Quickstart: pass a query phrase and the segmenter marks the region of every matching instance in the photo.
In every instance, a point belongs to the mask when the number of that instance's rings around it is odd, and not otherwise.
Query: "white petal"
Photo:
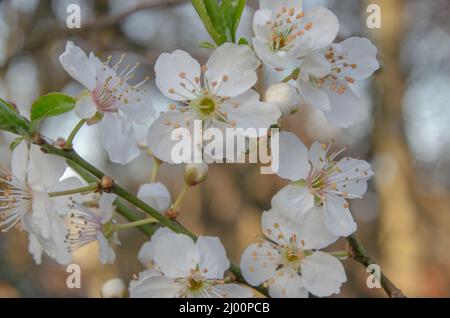
[[[49,154],[45,154],[41,151],[39,147],[35,145],[31,145],[30,148],[28,182],[34,190],[36,188],[42,189],[42,187],[46,188],[53,185],[57,183],[63,175],[67,167],[65,160],[60,157],[53,155]]]
[[[292,219],[287,218],[277,211],[273,209],[271,211],[267,211],[262,214],[262,225],[263,234],[267,237],[272,241],[280,245],[285,245],[295,238],[296,240],[299,236],[299,228],[297,223]]]
[[[284,7],[288,9],[291,8],[295,8],[301,12],[303,8],[303,0],[260,0],[260,8],[265,8],[270,9],[276,12],[280,11],[282,7]]]
[[[271,246],[268,242],[262,242],[264,243],[250,245],[244,252],[241,258],[240,266],[243,276],[248,283],[253,286],[257,286],[273,277],[277,268],[281,262],[281,257],[277,250]]]
[[[341,285],[347,281],[347,280],[344,268],[340,261],[334,257],[322,252],[315,252],[314,254],[305,258],[301,263],[302,280],[305,287],[313,294],[319,297],[327,297],[340,292]]]
[[[172,231],[167,228],[163,227],[160,227],[151,238],[152,239],[148,242],[144,243],[140,250],[138,255],[138,259],[144,267],[148,267],[148,265],[152,263],[154,258],[154,248],[157,243],[157,240],[165,234],[169,233],[173,233]]]
[[[327,93],[310,82],[304,82],[299,79],[298,83],[299,87],[299,92],[301,96],[306,103],[323,111],[330,110],[330,99]]]
[[[194,99],[197,97],[191,92],[194,88],[200,86],[195,82],[200,78],[201,72],[200,64],[185,51],[177,50],[170,54],[166,53],[161,54],[155,64],[156,84],[160,91],[167,97],[173,100],[180,101]],[[183,88],[180,84],[186,85],[186,89]],[[176,93],[171,92],[173,89]]]
[[[350,86],[344,81],[337,81],[338,85],[346,88],[345,92],[341,94],[335,91],[328,90],[328,94],[331,102],[331,106],[329,111],[323,112],[328,121],[334,126],[342,128],[346,128],[354,124],[359,122],[363,119],[364,113],[362,109],[361,101],[359,97],[355,95]]]
[[[33,191],[32,210],[33,210],[32,217],[32,221],[35,228],[41,236],[42,235],[45,239],[50,239],[51,235],[51,214],[55,214],[55,209],[51,199],[50,198],[47,193],[38,191]]]
[[[97,111],[97,106],[90,92],[89,91],[85,91],[78,97],[76,102],[75,109],[75,113],[79,118],[84,119],[88,119],[93,118]]]
[[[206,279],[222,279],[225,271],[230,267],[230,263],[226,255],[225,249],[219,239],[214,237],[208,237],[200,236],[196,243],[198,249],[200,253],[199,269],[203,272]]]
[[[347,63],[351,65],[355,63],[356,67],[343,68],[339,76],[344,77],[348,76],[358,80],[368,79],[374,72],[378,70],[380,66],[377,57],[378,50],[369,39],[358,37],[351,37],[336,45],[336,47],[346,53],[347,57]]]
[[[149,123],[152,118],[155,114],[152,102],[150,96],[148,92],[143,91],[138,93],[133,93],[137,96],[133,96],[132,100],[125,104],[120,104],[119,108],[123,114],[124,114],[133,121],[138,124],[145,124]]]
[[[357,225],[354,221],[345,199],[341,197],[334,195],[327,195],[324,204],[324,220],[325,224],[330,231],[332,233],[337,236],[347,237],[354,233],[357,229]]]
[[[225,284],[223,285],[218,285],[213,287],[214,295],[220,294],[219,295],[223,298],[253,298],[254,296],[252,289],[236,284]]]
[[[256,70],[260,64],[254,52],[249,46],[245,45],[240,46],[232,43],[225,43],[213,52],[207,64],[207,69],[205,76],[214,93],[223,97],[235,97],[244,93],[255,85],[257,81],[257,77]]]
[[[95,67],[88,58],[86,54],[80,48],[69,41],[67,42],[65,52],[61,55],[59,59],[61,64],[67,73],[73,78],[79,82],[89,90],[93,91],[96,85],[96,72]]]
[[[340,171],[339,173],[336,173],[330,176],[329,182],[336,183],[338,190],[344,192],[348,193],[347,198],[360,198],[367,190],[367,182],[374,174],[371,168],[370,164],[365,161],[351,158],[344,158],[337,163],[337,167],[339,167]]]
[[[139,149],[134,129],[132,124],[128,119],[113,113],[105,113],[103,118],[100,123],[102,134],[103,145],[109,156],[109,159],[114,163],[125,165],[136,159],[141,153],[140,149]]]
[[[279,136],[274,136],[274,140],[279,140],[279,167],[278,171],[274,171],[279,176],[285,179],[288,179],[292,181],[297,181],[305,179],[308,177],[310,169],[310,165],[308,161],[308,150],[306,147],[296,135],[286,132],[282,132],[277,135]]]
[[[329,62],[325,57],[323,50],[311,53],[306,56],[302,61],[300,67],[300,76],[303,81],[308,82],[311,76],[318,79],[324,77],[332,72],[332,66]]]
[[[29,151],[27,143],[23,141],[13,150],[11,159],[12,173],[21,183],[25,184],[27,180],[27,175],[29,164]]]
[[[266,136],[269,127],[276,124],[281,116],[281,112],[275,104],[262,102],[258,101],[248,101],[240,103],[239,107],[234,107],[231,103],[224,105],[223,109],[227,114],[229,120],[235,122],[237,127],[246,130],[250,129],[252,131],[244,134],[250,137],[257,137]]]
[[[158,239],[154,249],[154,262],[167,277],[174,278],[181,278],[190,276],[191,271],[196,269],[199,262],[200,257],[198,249],[192,239],[185,235],[172,233],[168,233],[163,235]]]
[[[81,203],[82,199],[81,194],[74,194],[69,196],[64,196],[52,198],[53,203],[55,207],[57,214],[61,216],[66,216],[69,212],[71,208],[69,207],[72,205],[72,201],[79,202]],[[58,192],[70,190],[79,188],[83,186],[83,182],[79,179],[75,177],[71,177],[62,181],[58,183],[53,186],[49,187],[48,192]]]
[[[154,155],[161,160],[168,163],[173,163],[172,156],[172,151],[175,145],[181,141],[178,140],[172,140],[172,133],[178,128],[186,128],[190,133],[190,135],[193,139],[194,122],[193,124],[194,118],[190,113],[183,113],[179,111],[168,111],[160,116],[152,125],[150,128],[147,141],[149,147]]]
[[[43,249],[39,241],[35,235],[33,234],[29,234],[29,243],[28,250],[31,255],[32,255],[35,262],[38,265],[42,264],[42,259]]]
[[[256,38],[258,38],[263,41],[268,39],[270,37],[271,33],[271,27],[267,25],[267,22],[271,21],[271,20],[273,16],[273,11],[269,9],[261,9],[256,11],[254,16],[253,23],[253,28]]]
[[[308,292],[303,285],[302,280],[298,273],[291,271],[283,271],[281,270],[277,272],[275,280],[269,287],[269,295],[273,298],[308,298],[309,296]]]
[[[114,251],[105,237],[102,233],[98,232],[97,237],[99,245],[99,258],[101,263],[104,264],[113,264],[115,260],[116,256]]]
[[[174,279],[162,276],[153,276],[145,278],[141,283],[135,285],[130,290],[130,298],[177,298],[182,290],[182,286],[174,281]]]
[[[101,218],[102,225],[112,220],[114,211],[115,210],[114,203],[117,198],[117,195],[110,193],[103,193],[99,201],[99,211]]]
[[[169,207],[171,203],[171,196],[166,186],[161,183],[154,183],[150,184],[144,184],[140,187],[138,192],[137,197],[161,213],[164,213]]]
[[[334,13],[324,7],[315,7],[305,11],[305,15],[301,22],[304,25],[311,24],[311,29],[305,32],[304,36],[300,37],[300,38],[304,37],[310,39],[314,39],[308,43],[313,44],[308,48],[310,51],[320,49],[325,47],[332,43],[335,39],[339,30],[339,23],[337,18]],[[307,53],[307,49],[302,49],[303,52]]]
[[[324,211],[323,207],[313,207],[296,220],[296,222],[298,225],[299,240],[304,242],[304,249],[309,250],[313,249],[317,250],[325,248],[332,244],[338,240],[339,236],[333,235],[325,225],[324,220]]]
[[[299,217],[300,217],[314,207],[314,196],[310,192],[308,188],[295,185],[288,185],[281,190],[273,197],[272,202],[272,208],[287,217],[294,220]]]

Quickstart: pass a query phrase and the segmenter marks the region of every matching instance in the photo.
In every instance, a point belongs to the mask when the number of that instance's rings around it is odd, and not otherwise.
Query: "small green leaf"
[[[201,48],[210,49],[215,49],[216,47],[217,46],[212,43],[205,41],[206,42],[201,42],[200,45]]]
[[[209,17],[215,28],[221,35],[222,39],[226,42],[232,42],[230,30],[228,26],[221,8],[219,5],[217,0],[203,0],[204,5]]]
[[[29,124],[27,120],[20,115],[16,109],[4,100],[0,99],[0,130],[7,131],[19,135],[26,135],[29,129]]]
[[[24,137],[19,137],[15,139],[10,145],[10,150],[13,151],[14,151],[14,150],[18,145],[24,141]]]
[[[47,118],[57,116],[68,112],[74,109],[76,103],[75,99],[69,96],[59,93],[51,93],[41,97],[32,105],[31,114],[32,127],[35,128],[38,122]]]
[[[239,45],[248,45],[248,46],[250,45],[248,40],[245,38],[240,38],[238,42]]]

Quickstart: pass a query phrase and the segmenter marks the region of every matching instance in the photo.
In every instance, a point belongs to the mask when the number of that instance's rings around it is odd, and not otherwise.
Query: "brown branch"
[[[368,255],[363,245],[358,240],[355,235],[353,235],[349,237],[348,236],[347,240],[349,247],[350,256],[359,263],[363,265],[367,268],[370,264],[376,264]],[[406,297],[399,288],[397,288],[387,276],[381,271],[381,275],[380,282],[382,287],[390,298],[406,298]]]

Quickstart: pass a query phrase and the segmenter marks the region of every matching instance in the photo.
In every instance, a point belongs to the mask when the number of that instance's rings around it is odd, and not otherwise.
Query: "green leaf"
[[[225,42],[232,42],[231,34],[229,26],[228,26],[221,8],[219,5],[217,0],[203,0],[204,5],[209,17],[215,28],[221,35]]]
[[[246,0],[223,0],[222,5],[226,4],[224,3],[229,3],[225,6],[230,7],[230,12],[226,15],[230,14],[229,23],[229,27],[233,43],[234,42],[236,41],[236,35],[239,24],[244,10],[246,5]]]
[[[191,4],[192,4],[203,23],[205,27],[205,28],[213,40],[217,45],[221,45],[226,42],[226,40],[222,34],[218,31],[213,23],[210,18],[210,17],[203,0],[191,0]]]
[[[31,125],[34,129],[39,122],[47,118],[57,116],[68,112],[74,109],[76,101],[75,99],[69,96],[59,93],[51,93],[41,97],[32,105],[31,114]]]
[[[240,38],[238,42],[239,45],[250,45],[248,40],[245,38]]]
[[[14,151],[14,150],[18,145],[24,141],[24,137],[19,137],[15,139],[10,145],[10,150],[13,151]]]
[[[214,49],[216,48],[216,44],[215,46],[214,44],[207,41],[203,42],[201,42],[200,45],[201,48],[210,49]]]
[[[7,131],[19,135],[27,135],[29,128],[29,124],[27,120],[20,115],[16,109],[4,100],[0,99],[0,130]]]

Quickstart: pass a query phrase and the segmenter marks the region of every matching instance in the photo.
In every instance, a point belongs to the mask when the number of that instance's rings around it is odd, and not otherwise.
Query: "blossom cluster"
[[[235,282],[228,272],[230,265],[224,247],[218,238],[201,236],[197,239],[162,226],[141,248],[138,257],[145,269],[129,284],[130,297],[252,297],[256,294],[251,286],[266,289],[271,297],[325,297],[338,293],[347,279],[343,265],[332,253],[322,251],[342,237],[348,237],[358,229],[350,211],[349,200],[362,198],[373,172],[368,162],[340,155],[347,149],[336,150],[333,142],[327,144],[316,142],[308,148],[295,134],[283,131],[274,136],[268,130],[305,103],[321,110],[331,125],[338,127],[348,127],[362,120],[361,102],[351,87],[355,82],[369,78],[379,67],[376,48],[367,38],[353,37],[335,44],[339,27],[338,18],[323,6],[304,11],[300,0],[260,0],[260,8],[254,15],[253,27],[255,35],[251,44],[226,43],[215,48],[206,64],[202,65],[185,51],[178,50],[162,54],[155,63],[156,86],[171,102],[167,111],[161,113],[151,125],[147,139],[147,150],[155,159],[155,164],[172,163],[171,152],[177,140],[173,136],[179,128],[194,129],[194,121],[201,121],[203,129],[253,128],[268,134],[248,138],[270,137],[279,141],[279,165],[273,172],[290,182],[273,197],[270,210],[262,213],[261,224],[263,237],[244,251],[239,264],[244,281]],[[99,260],[104,264],[115,262],[114,246],[120,244],[118,233],[122,230],[156,221],[119,224],[115,219],[117,197],[101,184],[89,184],[77,178],[61,179],[68,166],[65,160],[53,154],[44,154],[38,145],[24,140],[13,149],[11,171],[1,169],[0,182],[4,186],[0,193],[0,227],[4,232],[18,226],[29,234],[29,250],[38,265],[44,253],[64,265],[71,261],[73,252],[93,242],[99,242]],[[86,88],[76,99],[75,114],[86,124],[99,126],[102,132],[102,144],[112,162],[125,165],[136,159],[143,151],[135,132],[135,124],[145,124],[156,116],[146,84],[148,78],[137,84],[130,84],[137,66],[123,66],[123,57],[113,64],[111,56],[104,63],[92,53],[88,55],[71,41],[60,57],[61,65],[67,73]],[[154,180],[140,187],[136,197],[162,215],[173,218],[178,215],[182,194],[174,203],[166,186]],[[289,82],[275,83],[262,97],[254,88],[258,80],[258,70],[263,64],[279,71],[293,72]],[[186,166],[185,181],[187,188],[202,182],[206,177],[208,167],[204,164]]]

